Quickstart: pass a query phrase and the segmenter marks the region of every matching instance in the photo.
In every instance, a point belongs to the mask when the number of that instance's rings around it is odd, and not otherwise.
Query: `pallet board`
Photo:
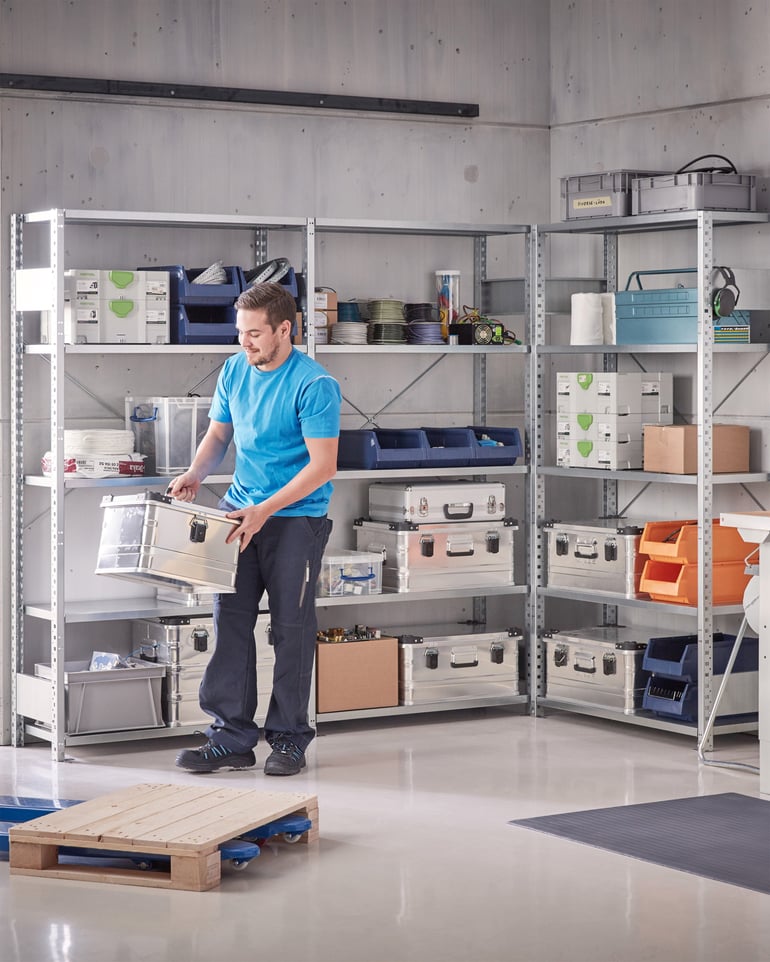
[[[316,796],[294,793],[262,792],[251,789],[232,789],[210,786],[139,784],[14,826],[10,831],[10,874],[76,879],[200,891],[217,887],[221,877],[220,844],[288,814],[303,814],[312,822],[310,830],[301,838],[307,845],[318,841],[318,806]],[[170,860],[170,871],[115,868],[100,865],[66,864],[59,862],[59,847],[94,849],[120,853],[129,859],[144,855],[162,856]]]

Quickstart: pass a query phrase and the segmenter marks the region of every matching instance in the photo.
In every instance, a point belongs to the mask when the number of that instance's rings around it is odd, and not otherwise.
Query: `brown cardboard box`
[[[698,469],[697,452],[697,425],[648,425],[644,426],[643,462],[645,471],[680,474],[696,474]],[[713,424],[713,473],[749,472],[749,427],[744,425]]]
[[[399,648],[396,637],[385,637],[378,639],[339,643],[321,642],[317,643],[316,679],[318,713],[398,706],[398,683]]]
[[[317,287],[314,293],[314,308],[317,310],[324,310],[337,311],[338,303],[338,297],[337,292],[325,290],[319,290]]]
[[[292,338],[292,343],[295,345],[301,345],[304,343],[303,326],[303,317],[302,312],[297,312],[296,317],[296,332]]]
[[[316,309],[314,312],[314,322],[315,326],[330,325],[337,322],[338,314],[336,310],[324,310]]]

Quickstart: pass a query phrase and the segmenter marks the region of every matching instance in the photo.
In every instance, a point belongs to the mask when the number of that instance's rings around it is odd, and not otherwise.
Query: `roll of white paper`
[[[604,343],[603,313],[601,294],[590,292],[585,293],[573,293],[571,297],[571,325],[570,344],[575,345],[600,344]]]
[[[603,339],[605,344],[616,344],[616,327],[615,296],[613,292],[601,294],[603,321]]]

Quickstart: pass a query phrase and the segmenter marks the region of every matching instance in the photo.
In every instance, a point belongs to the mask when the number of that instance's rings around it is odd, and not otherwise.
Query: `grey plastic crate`
[[[634,179],[632,185],[632,213],[636,215],[688,210],[723,210],[749,212],[756,210],[756,176],[725,172],[700,172],[694,171],[659,175],[641,175]]]
[[[89,661],[65,662],[66,728],[67,734],[78,734],[121,731],[164,727],[161,706],[161,687],[167,666],[138,661],[133,662],[134,667],[97,671],[89,671]],[[52,679],[52,669],[50,664],[38,662],[35,666],[35,676]]]
[[[561,178],[562,219],[567,220],[619,216],[628,216],[631,212],[631,191],[634,178],[650,177],[659,172],[620,170],[614,171],[569,176]]]

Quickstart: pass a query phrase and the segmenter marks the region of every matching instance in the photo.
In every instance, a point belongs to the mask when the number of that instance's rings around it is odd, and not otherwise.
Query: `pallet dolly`
[[[303,815],[286,815],[220,844],[221,860],[239,871],[244,870],[252,860],[260,855],[262,846],[271,839],[278,837],[290,845],[298,842],[311,827],[311,821]],[[56,799],[0,795],[0,859],[8,860],[10,846],[9,831],[14,825],[25,822],[80,804],[80,800]],[[129,854],[125,852],[75,847],[62,847],[59,854],[73,860],[108,859],[129,860],[140,869],[150,871],[161,866],[170,860],[161,855]]]

